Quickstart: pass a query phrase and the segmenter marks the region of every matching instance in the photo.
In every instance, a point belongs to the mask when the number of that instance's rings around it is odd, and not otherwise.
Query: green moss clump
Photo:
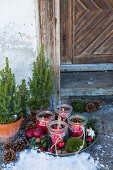
[[[74,100],[71,104],[73,108],[73,111],[76,112],[81,112],[79,113],[85,112],[85,104],[80,100]]]
[[[77,152],[79,150],[83,143],[83,140],[81,138],[73,137],[69,139],[66,145],[66,148],[65,148],[67,152],[72,153],[73,152]],[[86,141],[84,144],[84,148],[88,147],[87,146]]]

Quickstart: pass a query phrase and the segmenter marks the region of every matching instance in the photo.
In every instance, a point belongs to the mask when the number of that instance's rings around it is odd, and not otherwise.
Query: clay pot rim
[[[18,122],[22,119],[23,121],[23,115],[22,113],[20,119],[12,123],[4,124],[0,124],[0,126],[4,126],[14,124]]]

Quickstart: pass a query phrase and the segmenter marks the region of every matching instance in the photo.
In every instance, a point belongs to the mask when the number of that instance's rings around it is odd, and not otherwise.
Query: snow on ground
[[[6,165],[5,170],[97,170],[100,166],[99,162],[98,161],[94,161],[93,157],[90,156],[90,154],[86,153],[85,152],[80,154],[69,157],[54,157],[50,155],[43,153],[37,153],[37,151],[35,150],[26,150],[20,153],[18,161],[15,163],[11,163]]]

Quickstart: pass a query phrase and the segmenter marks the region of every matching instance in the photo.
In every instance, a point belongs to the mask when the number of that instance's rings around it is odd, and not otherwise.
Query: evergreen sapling
[[[39,55],[37,57],[36,62],[33,63],[33,70],[32,78],[28,80],[30,81],[28,82],[30,89],[31,99],[29,101],[29,107],[34,110],[45,109],[49,106],[49,99],[53,92],[53,71],[52,67],[49,63],[49,62],[48,58],[46,61],[44,54],[44,45],[42,45],[41,48]]]
[[[28,91],[25,79],[23,79],[21,85],[19,87],[20,101],[20,110],[23,115],[24,118],[26,119],[28,115],[28,107],[29,93],[29,89]]]
[[[15,77],[13,73],[12,75],[11,68],[9,68],[9,62],[7,57],[6,59],[6,63],[5,70],[4,68],[1,72],[0,70],[0,124],[5,124],[14,122],[19,118],[20,114],[19,115],[20,110],[19,105],[20,101],[20,97],[18,92],[17,91],[15,80]]]

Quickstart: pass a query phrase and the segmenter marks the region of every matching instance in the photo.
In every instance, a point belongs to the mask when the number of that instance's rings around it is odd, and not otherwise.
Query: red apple
[[[59,142],[59,147],[63,147],[64,146],[64,142]]]
[[[41,145],[40,150],[43,151],[44,151],[44,149]]]
[[[88,142],[92,142],[92,138],[90,137],[88,137],[87,140]]]
[[[33,133],[33,136],[37,138],[40,137],[41,133],[42,135],[42,131],[41,128],[37,128],[39,129],[35,129]]]
[[[53,149],[50,149],[50,152],[53,153]]]
[[[28,138],[32,138],[33,137],[33,133],[34,129],[30,129],[26,131],[26,135]]]
[[[36,128],[41,128],[42,129],[44,133],[46,133],[48,129],[47,128],[46,122],[42,122],[42,123],[41,125],[39,120],[37,120],[36,126],[38,127]]]

